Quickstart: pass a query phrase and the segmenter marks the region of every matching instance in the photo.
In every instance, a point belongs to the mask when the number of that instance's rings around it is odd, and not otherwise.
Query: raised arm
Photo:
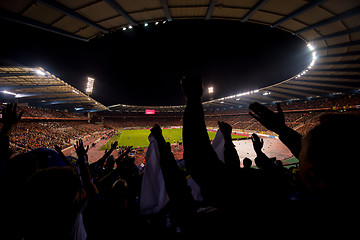
[[[224,146],[225,148],[224,153],[224,157],[225,165],[233,169],[239,169],[240,167],[240,160],[234,145],[232,141],[232,137],[231,135],[232,131],[232,127],[228,123],[221,121],[218,122],[219,128],[224,138],[225,143]]]
[[[254,133],[252,135],[251,141],[252,140],[254,151],[256,152],[257,156],[255,160],[255,162],[259,163],[261,163],[262,167],[268,168],[272,166],[273,164],[266,154],[262,152],[262,148],[264,144],[264,143],[263,139],[260,139],[258,135]]]
[[[249,112],[249,114],[261,123],[265,127],[269,130],[274,132],[278,134],[281,141],[287,146],[294,156],[298,158],[301,148],[301,142],[302,136],[298,132],[287,126],[286,127],[284,115],[279,103],[277,105],[277,112],[272,111],[260,103],[254,102],[249,107],[252,112]]]
[[[118,143],[116,140],[115,142],[111,144],[111,148],[109,150],[105,150],[105,152],[103,156],[100,159],[93,163],[89,165],[89,169],[94,178],[96,177],[98,169],[103,167],[106,160],[112,153],[114,149],[116,149]]]
[[[166,143],[159,125],[155,124],[151,131],[151,132],[157,141],[160,155],[160,165],[165,184],[165,188],[170,200],[171,205],[175,213],[177,223],[181,226],[183,231],[189,230],[191,220],[196,213],[195,202],[191,193],[191,189],[187,184],[185,173],[179,169],[173,154],[169,143]]]
[[[186,102],[186,106],[183,117],[183,139],[184,157],[186,168],[192,177],[201,189],[202,196],[214,205],[223,204],[224,199],[226,199],[228,180],[229,175],[226,171],[226,167],[224,163],[220,161],[210,142],[209,136],[206,127],[202,102],[203,85],[200,75],[190,75],[182,78],[181,81],[181,85]]]
[[[80,140],[76,142],[75,148],[78,158],[78,163],[83,184],[84,190],[86,191],[87,197],[93,197],[98,194],[98,191],[96,187],[91,181],[91,175],[89,170],[87,161],[88,159],[87,152],[89,148],[89,146],[85,149],[84,144],[83,146],[83,142],[80,138]]]
[[[179,168],[174,157],[173,153],[171,152],[171,148],[169,144],[165,142],[165,140],[162,134],[162,131],[159,125],[155,124],[151,131],[151,132],[157,141],[160,155],[160,165],[164,179],[167,192],[171,200],[172,196],[174,200],[182,198],[187,194],[191,196],[189,187],[187,185],[186,177],[182,171]]]

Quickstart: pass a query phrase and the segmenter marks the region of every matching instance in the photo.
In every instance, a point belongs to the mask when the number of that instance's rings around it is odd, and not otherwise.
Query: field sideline
[[[141,147],[148,147],[149,144],[148,137],[150,133],[150,129],[137,129],[135,130],[120,130],[105,144],[99,149],[102,150],[110,149],[111,142],[117,141],[119,146],[133,146],[134,148]],[[167,129],[162,129],[163,136],[167,142],[173,143],[182,142],[182,129],[176,128],[171,128]],[[211,141],[215,138],[216,132],[208,131],[209,137]],[[232,137],[235,138],[246,138],[239,135],[233,134]]]

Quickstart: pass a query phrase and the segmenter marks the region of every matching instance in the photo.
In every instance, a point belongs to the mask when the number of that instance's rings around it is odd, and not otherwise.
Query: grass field
[[[111,142],[118,141],[118,146],[123,146],[144,147],[148,147],[149,143],[148,138],[150,131],[149,129],[142,129],[138,130],[121,130],[116,134],[105,144],[99,150],[105,150],[110,148]],[[163,129],[162,132],[164,137],[166,141],[172,143],[176,143],[177,141],[182,142],[182,129]],[[210,140],[213,140],[217,132],[212,132],[208,132]],[[232,135],[233,138],[241,138],[241,136],[237,135]]]

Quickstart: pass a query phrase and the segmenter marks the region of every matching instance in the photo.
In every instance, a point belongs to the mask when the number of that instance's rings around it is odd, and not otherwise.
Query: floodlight
[[[214,88],[213,87],[209,87],[208,90],[209,94],[213,93],[214,92]]]
[[[93,87],[95,79],[90,77],[88,77],[88,79],[85,93],[89,95],[93,92]]]
[[[315,49],[315,47],[310,43],[308,43],[307,46],[311,51],[314,51]]]
[[[127,28],[131,29],[134,27],[130,26]]]
[[[148,23],[145,22],[144,25],[146,28],[148,25]]]
[[[35,70],[35,72],[36,74],[44,76],[46,73],[43,71],[39,69]]]
[[[1,91],[5,94],[16,96],[18,94],[11,92],[10,92],[6,90],[3,90],[5,91]]]

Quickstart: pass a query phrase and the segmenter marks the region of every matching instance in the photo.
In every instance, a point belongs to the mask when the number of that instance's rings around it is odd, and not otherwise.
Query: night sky
[[[146,27],[140,25],[130,30],[124,31],[120,29],[115,32],[84,42],[34,28],[7,21],[1,19],[0,24],[2,31],[2,46],[0,58],[0,66],[20,66],[41,67],[78,89],[84,92],[88,75],[95,78],[94,91],[91,96],[96,100],[107,106],[120,103],[135,105],[178,105],[185,104],[181,90],[179,80],[186,73],[196,73],[202,75],[205,88],[213,86],[215,91],[214,97],[219,98],[261,88],[284,80],[295,75],[307,67],[311,60],[311,55],[306,46],[305,42],[287,32],[257,24],[233,21],[177,20],[156,25],[152,22]],[[208,96],[204,93],[204,100],[208,100]]]

